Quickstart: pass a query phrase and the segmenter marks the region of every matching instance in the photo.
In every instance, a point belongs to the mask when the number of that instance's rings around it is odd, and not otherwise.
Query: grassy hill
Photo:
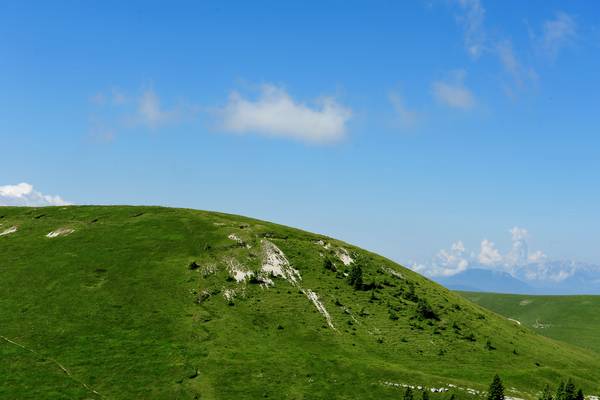
[[[450,389],[463,399],[485,389],[495,372],[501,374],[512,396],[530,398],[545,385],[570,376],[589,393],[600,392],[600,359],[588,351],[546,338],[491,312],[389,260],[334,239],[262,221],[231,215],[191,210],[150,207],[84,207],[0,208],[0,398],[209,399],[279,398],[298,399],[370,399],[399,398],[404,384]],[[432,397],[446,399],[447,392]]]
[[[540,296],[466,292],[459,292],[466,298],[497,313],[518,321],[523,325],[543,335],[600,353],[600,304],[600,296]]]

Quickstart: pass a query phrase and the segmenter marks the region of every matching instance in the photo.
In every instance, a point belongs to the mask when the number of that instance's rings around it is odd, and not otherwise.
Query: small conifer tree
[[[413,393],[411,388],[409,387],[407,387],[405,392],[403,400],[413,400]]]
[[[570,378],[566,383],[564,392],[565,394],[565,400],[575,400],[576,396],[576,388],[572,380]]]
[[[496,374],[493,379],[488,391],[487,400],[505,400],[504,392],[504,388],[501,380],[499,376],[499,375]]]

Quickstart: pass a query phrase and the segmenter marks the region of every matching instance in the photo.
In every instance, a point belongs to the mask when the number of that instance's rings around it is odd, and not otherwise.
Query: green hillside
[[[459,292],[464,297],[482,306],[516,321],[542,335],[588,349],[600,353],[600,296],[538,296],[467,292]]]
[[[244,217],[191,210],[150,207],[0,208],[0,399],[82,398],[127,399],[238,399],[255,398],[294,399],[370,399],[399,398],[403,384],[450,389],[463,399],[485,389],[495,372],[501,375],[512,397],[531,398],[546,384],[571,377],[590,394],[600,392],[600,359],[592,353],[536,334],[382,257],[327,237]],[[446,399],[449,392],[432,396]]]

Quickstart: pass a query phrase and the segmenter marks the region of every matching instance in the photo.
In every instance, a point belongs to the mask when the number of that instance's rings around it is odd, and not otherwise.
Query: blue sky
[[[600,6],[594,2],[441,0],[405,2],[378,1],[280,2],[2,2],[0,13],[0,201],[9,204],[57,202],[43,196],[52,194],[76,204],[161,204],[238,213],[332,235],[406,263],[421,263],[430,272],[431,258],[460,241],[471,263],[485,255],[484,238],[504,257],[515,245],[514,227],[527,230],[527,245],[550,259],[573,259],[600,264],[600,135]]]

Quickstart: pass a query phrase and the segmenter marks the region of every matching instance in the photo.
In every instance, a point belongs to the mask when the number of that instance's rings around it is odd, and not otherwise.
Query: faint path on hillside
[[[24,350],[30,352],[40,359],[45,359],[50,361],[57,365],[69,378],[76,382],[89,391],[92,392],[102,398],[102,395],[85,383],[74,377],[69,370],[60,363],[54,359],[42,356],[41,354],[27,347],[8,338],[4,336],[0,335],[0,338],[7,342],[19,347]]]

